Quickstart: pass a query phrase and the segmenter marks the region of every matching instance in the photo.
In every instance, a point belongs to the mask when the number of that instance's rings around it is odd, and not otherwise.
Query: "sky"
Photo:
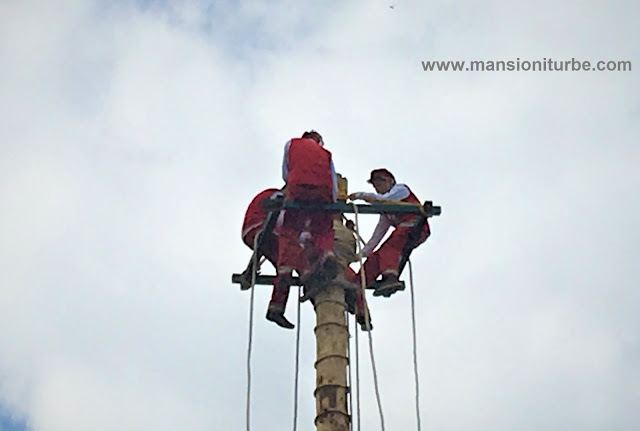
[[[372,168],[387,167],[420,198],[442,206],[442,216],[431,220],[432,237],[413,253],[422,428],[432,430],[637,430],[640,420],[639,258],[640,156],[639,3],[627,0],[554,2],[448,1],[360,1],[80,1],[3,0],[0,9],[0,430],[65,431],[96,430],[245,430],[250,295],[230,283],[231,274],[245,268],[251,253],[240,241],[241,217],[253,196],[267,187],[279,187],[284,142],[308,129],[318,129],[351,191],[371,191],[366,181]],[[256,287],[252,353],[251,428],[270,431],[293,428],[295,334],[264,320],[270,288]],[[386,429],[416,430],[409,291],[387,298],[368,298],[375,327],[372,335]],[[631,60],[630,72],[425,72],[420,62],[431,60]],[[298,429],[313,429],[315,373],[312,306],[302,303]],[[361,429],[381,430],[366,342],[360,333]],[[370,236],[377,217],[361,216],[362,236]],[[296,306],[293,292],[285,315],[295,322]]]

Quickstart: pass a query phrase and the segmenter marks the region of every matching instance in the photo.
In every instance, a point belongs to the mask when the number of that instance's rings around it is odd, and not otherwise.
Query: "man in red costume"
[[[337,274],[337,264],[333,251],[333,242],[334,238],[332,214],[323,212],[309,212],[298,210],[287,210],[279,231],[279,249],[277,266],[278,272],[274,282],[274,293],[270,302],[266,318],[285,328],[294,328],[293,324],[284,317],[284,313],[292,280],[292,270],[297,270],[303,284],[312,281],[333,279]],[[282,170],[282,175],[286,185],[285,195],[287,200],[311,203],[335,201],[337,192],[337,181],[331,153],[325,149],[323,139],[319,133],[313,130],[304,134],[299,138],[294,138],[287,142],[285,146]]]
[[[408,240],[411,230],[419,216],[414,214],[381,214],[377,225],[371,238],[362,249],[362,255],[367,257],[364,267],[366,282],[367,286],[371,285],[381,273],[382,281],[373,296],[378,296],[394,290],[402,283],[398,280],[399,274],[399,267],[402,256],[403,249]],[[386,169],[376,169],[371,172],[369,183],[373,185],[376,193],[359,192],[348,195],[351,200],[360,199],[368,202],[383,201],[393,201],[411,203],[419,206],[420,202],[406,184],[397,184],[395,178],[391,172]],[[426,241],[431,232],[427,221],[424,225],[416,242],[414,248]],[[383,238],[392,225],[394,230],[386,241],[374,252],[374,250]]]

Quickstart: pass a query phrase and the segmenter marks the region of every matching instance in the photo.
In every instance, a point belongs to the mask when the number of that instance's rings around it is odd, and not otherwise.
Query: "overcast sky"
[[[633,1],[397,1],[392,9],[389,1],[173,1],[3,0],[0,9],[0,431],[245,430],[246,362],[250,295],[230,283],[231,274],[243,270],[251,254],[239,238],[246,204],[263,188],[279,186],[283,143],[313,127],[322,133],[338,170],[349,179],[350,192],[371,190],[365,181],[371,168],[386,167],[421,198],[443,206],[443,216],[432,220],[432,237],[414,253],[422,426],[427,430],[636,430],[640,424],[640,270],[640,129],[640,28],[640,3]],[[371,298],[374,344],[387,430],[416,430],[409,291],[388,298]],[[271,290],[260,286],[256,292],[253,354],[252,429],[279,431],[292,428],[295,331],[286,331],[263,319]],[[632,72],[423,72],[421,60],[516,60],[631,60]],[[315,372],[312,306],[302,303],[299,430],[313,429]],[[365,338],[361,337],[362,430],[380,429]],[[363,236],[371,235],[377,216],[361,216]],[[295,322],[296,306],[293,294],[286,315]]]

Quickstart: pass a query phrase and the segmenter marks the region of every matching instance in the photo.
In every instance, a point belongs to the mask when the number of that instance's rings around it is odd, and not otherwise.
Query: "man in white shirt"
[[[404,247],[408,240],[410,232],[419,216],[414,214],[381,214],[377,225],[371,238],[362,249],[362,254],[367,257],[364,267],[366,282],[367,286],[371,285],[379,275],[382,275],[382,281],[374,293],[374,297],[381,295],[388,291],[394,292],[403,284],[399,280],[399,267]],[[377,193],[359,192],[351,194],[349,198],[353,200],[360,199],[369,202],[383,201],[404,202],[411,204],[420,205],[420,202],[407,185],[397,183],[392,173],[385,168],[372,170],[369,181]],[[415,248],[428,238],[430,230],[426,220],[424,226],[416,243]],[[386,241],[376,250],[378,245],[392,225],[394,230]]]

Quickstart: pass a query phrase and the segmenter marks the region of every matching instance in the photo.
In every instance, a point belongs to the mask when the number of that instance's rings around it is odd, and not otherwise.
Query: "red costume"
[[[309,275],[309,263],[313,264],[317,259],[332,255],[334,235],[332,214],[323,212],[308,212],[296,210],[285,211],[282,227],[279,232],[278,275],[274,283],[274,292],[269,308],[273,311],[284,311],[289,293],[289,279],[294,268],[303,279]],[[283,178],[287,184],[285,195],[287,200],[294,200],[300,202],[334,202],[336,188],[335,173],[330,152],[325,149],[317,142],[310,138],[293,138],[286,144],[283,165]],[[311,242],[304,250],[301,244],[305,234]]]
[[[402,256],[403,249],[409,238],[409,234],[413,227],[419,216],[412,214],[396,214],[394,215],[382,215],[381,218],[386,217],[391,225],[395,228],[387,240],[374,252],[368,255],[364,267],[366,282],[367,286],[371,285],[379,275],[385,276],[392,275],[399,276],[399,267]],[[417,242],[414,246],[414,248],[421,244],[426,240],[430,233],[429,223],[426,220]],[[404,202],[419,204],[421,203],[409,188],[409,195],[405,198],[399,201]]]
[[[246,211],[242,227],[242,238],[244,243],[253,250],[255,238],[263,228],[269,212],[263,208],[262,201],[269,199],[274,195],[283,193],[278,189],[270,188],[261,192],[253,198]],[[273,232],[269,232],[265,237],[262,244],[261,253],[277,268],[278,248],[278,241],[277,237]]]

